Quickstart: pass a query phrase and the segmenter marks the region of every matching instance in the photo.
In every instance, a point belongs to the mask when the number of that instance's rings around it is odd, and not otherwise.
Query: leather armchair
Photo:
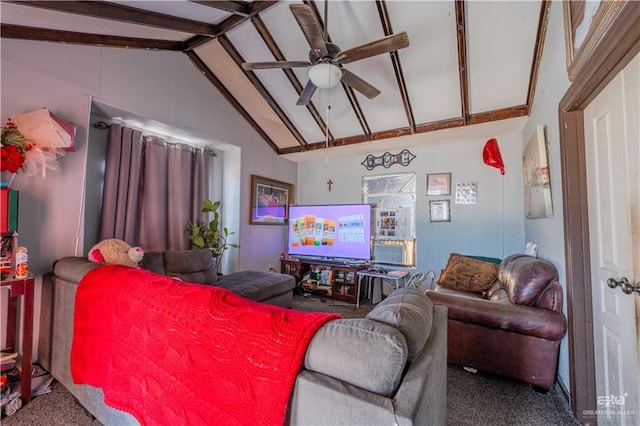
[[[505,258],[499,265],[497,279],[485,295],[439,287],[426,293],[434,304],[448,306],[448,362],[521,380],[544,389],[550,389],[555,381],[560,342],[566,332],[566,320],[562,312],[562,291],[555,266],[548,262],[531,256],[516,254]]]

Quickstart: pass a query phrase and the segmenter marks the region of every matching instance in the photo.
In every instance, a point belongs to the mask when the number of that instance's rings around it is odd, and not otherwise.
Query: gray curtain
[[[142,132],[116,124],[111,124],[109,135],[105,171],[100,238],[118,238],[149,251],[156,250],[183,250],[191,247],[186,230],[189,222],[203,221],[207,218],[201,212],[201,203],[208,195],[209,151],[182,144],[169,143],[155,136],[143,136]]]

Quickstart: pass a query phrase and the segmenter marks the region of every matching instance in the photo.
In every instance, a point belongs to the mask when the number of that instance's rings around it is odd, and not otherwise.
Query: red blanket
[[[220,288],[183,282],[142,270],[108,264],[88,272],[79,285],[75,305],[74,335],[71,356],[71,368],[74,381],[102,388],[108,405],[132,414],[143,425],[189,425],[282,424],[285,418],[286,407],[309,341],[320,326],[339,315],[333,314],[301,312],[253,302]]]

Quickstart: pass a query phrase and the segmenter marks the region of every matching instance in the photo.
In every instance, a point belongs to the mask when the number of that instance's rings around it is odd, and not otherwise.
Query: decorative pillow
[[[480,293],[489,289],[497,279],[498,265],[492,262],[488,262],[472,258],[458,254],[452,253],[449,258],[447,265],[436,283],[442,287],[464,291]]]

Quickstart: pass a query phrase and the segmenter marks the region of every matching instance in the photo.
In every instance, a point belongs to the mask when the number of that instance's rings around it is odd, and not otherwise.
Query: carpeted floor
[[[529,385],[512,380],[481,373],[473,374],[458,366],[449,365],[448,370],[448,419],[447,424],[453,426],[471,426],[481,425],[500,426],[515,425],[522,426],[575,425],[579,424],[571,412],[563,393],[558,386],[546,393],[537,392]],[[100,426],[100,423],[91,416],[60,383],[54,382],[51,393],[37,397],[12,416],[1,419],[3,426],[62,426],[75,425]],[[328,299],[295,295],[293,308],[300,310],[337,312],[346,318],[363,317],[372,309],[372,305],[367,303],[356,309],[354,305]]]

